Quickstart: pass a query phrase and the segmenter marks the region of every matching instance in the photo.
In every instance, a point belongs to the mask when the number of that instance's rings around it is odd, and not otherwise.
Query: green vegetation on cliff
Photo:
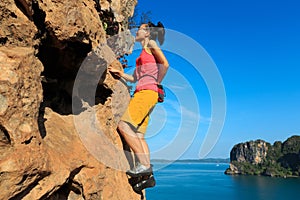
[[[260,143],[256,141],[252,141],[235,145],[231,151],[230,162],[230,166],[225,172],[226,174],[230,174],[261,175],[277,177],[283,177],[300,176],[300,136],[292,136],[282,143],[278,141],[272,145],[259,139]],[[266,152],[266,154],[261,154],[261,152]]]

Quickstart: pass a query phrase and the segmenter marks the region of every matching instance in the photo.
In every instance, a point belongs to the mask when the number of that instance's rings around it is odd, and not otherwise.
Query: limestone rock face
[[[128,167],[128,163],[123,151],[123,143],[116,130],[116,125],[130,98],[126,84],[116,79],[106,72],[108,65],[122,69],[121,63],[115,58],[125,53],[129,53],[134,39],[126,30],[127,19],[132,15],[136,4],[136,0],[119,0],[105,1],[81,0],[77,1],[69,0],[1,0],[0,5],[0,121],[0,193],[1,199],[110,199],[140,199],[141,197],[134,193],[124,172]],[[111,22],[108,16],[112,16],[114,20],[112,32],[107,33],[107,29],[102,25],[110,26]],[[112,34],[116,35],[112,42],[108,42],[112,39]]]
[[[299,155],[300,147],[300,136],[294,135],[289,138],[283,142],[277,141],[272,145],[262,140],[251,141],[243,143],[238,144],[233,147],[230,154],[230,164],[229,168],[225,172],[225,174],[235,175],[236,174],[259,175],[269,176],[274,177],[299,177],[300,173],[300,159]]]
[[[266,158],[268,149],[268,146],[266,142],[261,140],[255,140],[257,141],[252,141],[235,145],[231,151],[230,156],[230,160],[233,161],[244,162],[248,162],[252,164],[257,164],[262,163],[265,158]]]
[[[267,156],[268,148],[270,145],[264,141],[262,140],[257,140],[238,144],[233,147],[230,153],[230,165],[228,169],[227,169],[225,173],[228,174],[232,175],[237,174],[243,174],[248,173],[244,166],[245,165],[251,165],[255,166],[264,162]]]

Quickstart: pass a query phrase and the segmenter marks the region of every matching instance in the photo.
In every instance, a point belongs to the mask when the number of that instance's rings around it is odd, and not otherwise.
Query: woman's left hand
[[[108,71],[109,71],[120,77],[122,77],[124,73],[122,70],[117,69],[113,68],[110,66],[108,67]]]

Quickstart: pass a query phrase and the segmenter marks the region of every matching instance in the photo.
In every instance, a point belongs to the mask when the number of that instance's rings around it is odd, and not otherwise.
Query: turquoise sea
[[[300,178],[275,178],[259,176],[233,176],[225,175],[224,172],[229,165],[230,164],[202,163],[173,163],[164,167],[165,164],[161,163],[153,163],[155,172],[154,174],[156,179],[157,185],[153,188],[148,188],[146,191],[146,200],[219,200],[223,199],[240,200],[281,200],[300,199]]]

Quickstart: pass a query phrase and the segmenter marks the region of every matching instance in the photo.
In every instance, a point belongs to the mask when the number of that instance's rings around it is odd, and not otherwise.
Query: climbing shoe
[[[133,190],[137,193],[140,194],[143,189],[153,187],[156,185],[156,182],[153,175],[149,175],[151,176],[146,176],[140,177],[138,181],[133,185],[132,186]]]
[[[148,168],[145,166],[139,163],[138,163],[136,167],[131,170],[129,170],[125,173],[128,175],[132,177],[137,177],[151,175],[153,173],[152,166],[152,165]]]

